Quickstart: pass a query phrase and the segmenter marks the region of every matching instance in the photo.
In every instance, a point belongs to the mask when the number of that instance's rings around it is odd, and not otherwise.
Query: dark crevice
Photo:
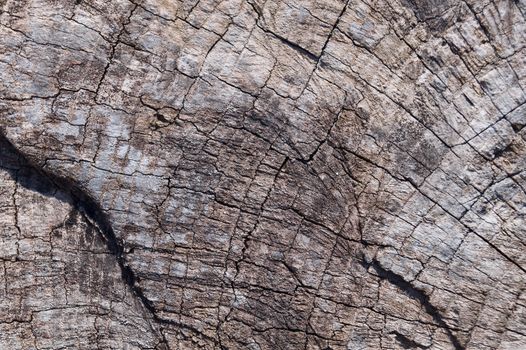
[[[320,57],[310,51],[295,43],[275,33],[268,30],[262,28],[263,31],[271,34],[275,37],[279,39],[282,43],[298,52],[312,60],[317,62],[320,58]]]
[[[463,94],[463,96],[466,101],[471,107],[474,107],[475,106],[473,102],[469,98],[466,94]]]
[[[289,47],[313,61],[318,62],[320,57],[307,49],[272,31],[261,24],[263,16],[262,11],[257,5],[251,2],[247,2],[253,9],[257,16],[256,25],[264,32],[273,36],[279,40],[284,44]]]
[[[465,348],[460,342],[459,340],[453,333],[450,326],[445,322],[443,317],[440,312],[430,301],[428,295],[408,282],[401,276],[392,271],[387,270],[381,266],[380,262],[373,258],[372,261],[368,263],[369,262],[361,261],[365,268],[372,268],[380,279],[386,280],[395,286],[411,298],[419,302],[426,312],[431,316],[438,326],[445,330],[452,344],[456,350],[464,350]]]
[[[395,331],[393,331],[389,334],[394,334],[396,339],[404,349],[427,349],[431,346],[425,346],[414,341],[410,339],[404,335]]]
[[[509,143],[511,144],[509,144],[502,148],[498,147],[493,150],[493,158],[497,158],[502,156],[507,153],[512,152],[513,152],[513,144]]]
[[[115,234],[108,216],[97,202],[84,190],[79,187],[74,180],[53,174],[37,166],[12,144],[10,140],[4,135],[4,131],[0,129],[0,166],[6,170],[14,180],[18,181],[18,168],[23,169],[38,177],[39,181],[26,181],[19,184],[48,197],[55,197],[62,201],[68,202],[85,218],[87,223],[97,232],[105,243],[108,250],[115,258],[120,269],[122,279],[148,312],[156,323],[173,325],[180,328],[184,328],[206,339],[217,343],[216,339],[207,336],[194,327],[163,319],[157,316],[154,305],[145,295],[141,287],[137,284],[138,278],[134,271],[128,266],[124,254],[124,244]],[[65,198],[57,195],[56,188],[71,197]],[[13,168],[13,164],[18,165]]]

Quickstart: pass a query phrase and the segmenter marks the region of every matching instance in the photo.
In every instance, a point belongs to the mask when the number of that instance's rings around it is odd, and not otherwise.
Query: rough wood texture
[[[0,0],[0,349],[474,349],[526,349],[526,54],[525,0],[304,0],[298,1],[262,0]]]

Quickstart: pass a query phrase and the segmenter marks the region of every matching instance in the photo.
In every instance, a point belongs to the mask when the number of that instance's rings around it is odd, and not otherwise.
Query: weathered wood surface
[[[525,0],[351,0],[347,1],[173,0],[0,0],[0,349],[526,349],[526,109]]]

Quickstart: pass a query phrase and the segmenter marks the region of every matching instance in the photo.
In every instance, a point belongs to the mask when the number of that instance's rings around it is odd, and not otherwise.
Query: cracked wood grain
[[[525,4],[518,0],[412,0],[382,1],[138,0],[96,1],[0,0],[0,263],[0,349],[519,349],[526,347],[525,256],[526,181]]]

